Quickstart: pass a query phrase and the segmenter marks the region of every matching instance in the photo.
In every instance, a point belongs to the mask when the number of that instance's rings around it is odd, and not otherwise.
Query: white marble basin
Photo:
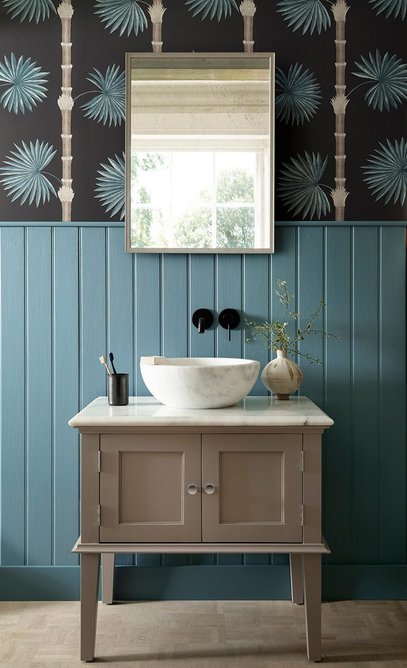
[[[140,362],[141,373],[146,386],[153,396],[162,403],[170,407],[193,409],[222,408],[234,405],[249,393],[258,376],[260,365],[258,361],[230,358],[189,358],[141,357]]]

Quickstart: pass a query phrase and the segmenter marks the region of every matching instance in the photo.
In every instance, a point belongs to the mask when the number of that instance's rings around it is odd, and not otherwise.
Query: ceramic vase
[[[289,358],[284,350],[277,350],[277,356],[267,364],[263,370],[261,378],[267,389],[277,396],[277,399],[284,400],[288,400],[290,394],[296,391],[303,379],[303,375],[299,366]]]

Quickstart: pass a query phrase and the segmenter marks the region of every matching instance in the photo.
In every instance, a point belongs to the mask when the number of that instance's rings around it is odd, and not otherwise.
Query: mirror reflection
[[[250,55],[230,54],[199,55],[183,54],[127,54],[126,199],[126,227],[127,251],[221,252],[271,252],[273,243],[272,185],[273,125],[273,54]]]

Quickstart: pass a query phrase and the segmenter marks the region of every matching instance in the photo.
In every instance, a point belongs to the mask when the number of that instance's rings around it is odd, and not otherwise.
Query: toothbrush
[[[104,355],[103,355],[99,357],[99,359],[101,363],[105,368],[108,375],[112,375],[110,370],[107,364],[106,359]]]
[[[117,373],[114,364],[114,356],[112,352],[110,352],[109,355],[109,359],[113,370],[113,374],[116,375]]]

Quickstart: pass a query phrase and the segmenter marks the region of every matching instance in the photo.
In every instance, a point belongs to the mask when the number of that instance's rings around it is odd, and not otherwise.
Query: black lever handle
[[[219,315],[219,323],[223,328],[228,330],[228,340],[231,341],[231,330],[236,328],[240,322],[240,316],[237,310],[230,308],[225,308]]]

